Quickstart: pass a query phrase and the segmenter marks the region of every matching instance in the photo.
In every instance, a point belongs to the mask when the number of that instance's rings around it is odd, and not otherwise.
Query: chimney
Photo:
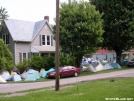
[[[44,20],[47,20],[49,23],[49,16],[44,16]]]

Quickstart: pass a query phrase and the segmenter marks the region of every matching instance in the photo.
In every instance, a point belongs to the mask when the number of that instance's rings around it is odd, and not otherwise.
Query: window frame
[[[5,44],[9,44],[9,34],[7,33],[8,34],[4,34],[1,36]]]
[[[27,52],[21,52],[21,61],[19,62],[23,62],[24,59],[28,59],[28,53]],[[24,58],[24,53],[26,54],[26,58]]]
[[[52,46],[53,43],[51,42],[53,42],[51,37],[53,36],[51,35],[41,35],[41,46]]]

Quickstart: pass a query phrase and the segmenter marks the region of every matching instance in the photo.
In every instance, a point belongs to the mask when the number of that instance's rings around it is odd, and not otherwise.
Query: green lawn
[[[5,98],[1,96],[0,99],[0,101],[106,101],[105,97],[106,98],[111,98],[119,99],[117,98],[124,99],[129,98],[132,100],[130,101],[134,101],[134,78],[116,78],[115,77],[114,82],[110,82],[111,79],[99,80],[97,80],[89,82],[83,82],[76,84],[72,85],[72,87],[67,86],[69,87],[62,89],[60,89],[60,91],[51,90],[46,88],[44,88],[44,91],[34,92],[30,91],[30,93],[26,95],[22,96],[9,97]],[[128,100],[123,100],[126,101]]]

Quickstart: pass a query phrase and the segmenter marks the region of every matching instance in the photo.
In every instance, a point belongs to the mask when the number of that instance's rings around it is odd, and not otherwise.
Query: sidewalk
[[[60,79],[60,85],[73,84],[79,82],[89,81],[93,80],[102,79],[108,78],[123,77],[134,77],[134,69],[130,69],[128,70],[124,70],[112,72],[108,73],[98,74],[91,75],[78,77],[74,77],[70,78]],[[13,93],[17,91],[27,90],[31,89],[42,88],[48,87],[55,86],[55,79],[51,81],[40,82],[28,83],[23,83],[7,84],[0,84],[0,93],[4,93],[11,92]]]

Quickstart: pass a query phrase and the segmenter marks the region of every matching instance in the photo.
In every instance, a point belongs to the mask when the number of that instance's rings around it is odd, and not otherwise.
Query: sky
[[[11,19],[22,20],[28,21],[32,21],[34,22],[39,21],[44,19],[44,16],[49,16],[49,20],[50,24],[55,24],[54,19],[55,17],[56,19],[56,0],[0,0],[0,7],[1,7],[5,8],[8,13],[9,17],[7,18]],[[61,2],[66,2],[69,0],[58,0]],[[83,1],[87,1],[89,0],[85,0]]]

